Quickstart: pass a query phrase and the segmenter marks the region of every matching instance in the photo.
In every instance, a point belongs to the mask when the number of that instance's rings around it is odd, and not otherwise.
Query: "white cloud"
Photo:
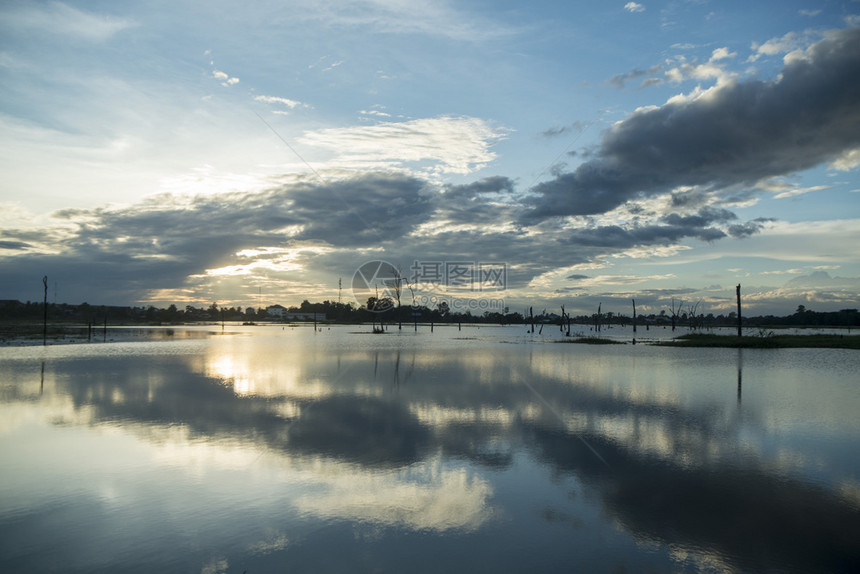
[[[326,486],[321,492],[296,498],[293,502],[299,510],[319,517],[367,521],[383,525],[419,530],[442,532],[450,530],[474,531],[493,516],[488,502],[493,490],[484,479],[463,469],[445,468],[437,461],[432,460],[410,468],[407,472],[400,471],[384,474],[375,474],[353,471],[339,475],[329,474],[322,480],[314,478]]]
[[[212,77],[221,81],[223,86],[229,86],[234,85],[240,82],[239,78],[230,76],[224,72],[219,70],[213,70]]]
[[[253,98],[257,101],[263,102],[265,103],[282,104],[292,109],[302,104],[301,102],[281,97],[264,95],[260,95]]]
[[[625,4],[624,9],[630,12],[633,13],[643,12],[646,8],[641,4],[632,1]]]
[[[408,0],[368,0],[362,3],[354,3],[352,10],[345,10],[340,2],[322,1],[308,4],[306,17],[333,27],[367,27],[380,32],[390,34],[439,36],[467,42],[480,42],[514,34],[516,30],[498,19],[488,19],[484,13],[468,11],[454,8],[450,2],[416,2]]]
[[[376,110],[361,110],[359,113],[362,115],[369,115],[381,117],[391,117],[391,114],[384,112]]]
[[[26,3],[21,9],[4,13],[0,21],[0,27],[8,27],[18,31],[27,29],[40,31],[55,36],[72,37],[88,41],[99,42],[107,40],[119,32],[136,25],[133,21],[82,11],[60,2],[55,2],[41,6]]]
[[[467,174],[483,167],[497,157],[490,147],[506,135],[507,130],[494,126],[483,120],[471,117],[448,117],[444,116],[400,122],[387,122],[369,126],[357,126],[342,128],[330,128],[304,134],[299,141],[304,144],[329,149],[335,152],[337,158],[331,162],[331,166],[349,169],[408,168],[419,162],[429,162],[430,166],[424,166],[424,171],[437,174],[453,173]]]
[[[729,52],[728,48],[724,47],[714,50],[710,59],[711,62],[729,58],[733,58],[737,56],[737,52]]]
[[[700,64],[695,61],[688,61],[685,57],[681,56],[667,62],[667,67],[664,73],[667,81],[674,83],[680,83],[689,79],[693,79],[698,81],[715,79],[718,85],[724,85],[736,78],[737,74],[727,71],[721,61],[735,57],[737,53],[729,52],[727,48],[719,48],[714,50],[708,62]],[[686,101],[696,99],[693,94],[685,97]],[[696,87],[697,92],[702,93],[702,88]]]
[[[804,264],[838,265],[845,261],[856,261],[856,245],[860,243],[860,219],[845,219],[843,220],[815,221],[793,223],[784,221],[775,221],[758,234],[736,241],[723,242],[711,249],[711,254],[716,257],[723,256],[759,257],[773,260],[794,262]]]
[[[782,199],[801,195],[812,192],[821,191],[825,190],[830,189],[830,186],[822,185],[817,186],[813,186],[804,188],[796,188],[784,191],[774,196],[775,199]]]
[[[860,148],[856,149],[848,150],[830,164],[830,168],[841,171],[848,171],[860,166]]]
[[[763,56],[775,56],[780,54],[784,54],[788,60],[798,55],[817,39],[821,36],[812,30],[797,32],[790,32],[780,37],[770,39],[762,44],[755,42],[752,43],[751,48],[754,52],[747,60],[752,62],[757,60]]]

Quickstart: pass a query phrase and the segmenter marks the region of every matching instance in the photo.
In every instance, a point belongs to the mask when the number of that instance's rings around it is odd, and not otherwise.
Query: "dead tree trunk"
[[[44,298],[43,321],[43,346],[46,346],[47,334],[47,301],[48,281],[47,276],[43,276],[44,294]]]
[[[739,283],[736,287],[737,307],[737,336],[740,337],[742,336],[742,327],[741,304],[741,286]]]
[[[671,323],[672,331],[674,332],[676,327],[676,323],[678,318],[678,313],[682,308],[683,304],[683,300],[680,301],[676,310],[675,304],[675,300],[673,296],[672,300],[671,315]]]
[[[636,323],[636,312],[635,299],[631,299],[633,307],[633,330],[634,334],[635,334],[637,330]]]

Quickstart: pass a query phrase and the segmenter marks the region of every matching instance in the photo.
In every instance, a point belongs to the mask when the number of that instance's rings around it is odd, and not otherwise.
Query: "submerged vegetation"
[[[626,344],[625,341],[616,340],[598,337],[575,337],[577,338],[561,339],[554,342],[563,343],[588,344],[599,345]]]
[[[688,334],[667,341],[663,341],[655,344],[663,346],[690,347],[718,347],[741,348],[833,348],[860,349],[860,335],[824,334],[794,335],[785,335],[775,334],[771,332],[760,336],[733,336],[710,334]]]

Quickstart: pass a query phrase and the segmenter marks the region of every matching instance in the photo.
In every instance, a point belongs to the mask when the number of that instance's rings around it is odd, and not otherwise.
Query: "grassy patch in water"
[[[771,333],[764,336],[735,336],[704,334],[691,334],[680,336],[671,340],[655,343],[661,346],[694,347],[764,348],[835,348],[860,349],[860,335],[819,334],[809,335],[775,335]]]
[[[615,344],[627,344],[623,341],[621,341],[596,337],[576,337],[578,338],[562,339],[555,341],[561,343],[590,344],[600,345]]]

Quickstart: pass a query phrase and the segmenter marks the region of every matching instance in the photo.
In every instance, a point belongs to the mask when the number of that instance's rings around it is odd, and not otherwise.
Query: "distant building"
[[[288,311],[287,308],[277,304],[266,308],[266,315],[272,318],[284,319]]]
[[[293,312],[287,311],[287,318],[291,320],[315,321],[326,321],[326,313],[313,313],[297,312]]]
[[[326,321],[326,313],[316,313],[294,312],[280,305],[276,304],[266,308],[266,312],[267,316],[274,319],[306,321]]]

